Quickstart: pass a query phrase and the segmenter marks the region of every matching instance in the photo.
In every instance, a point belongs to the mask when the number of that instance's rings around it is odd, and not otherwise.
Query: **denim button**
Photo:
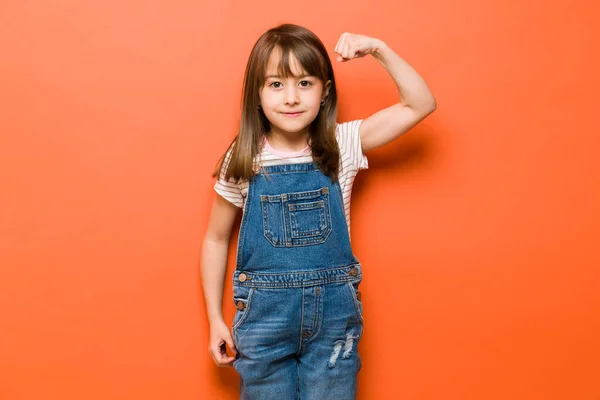
[[[321,291],[320,287],[318,287],[315,289],[315,293],[318,295],[319,295]]]
[[[349,272],[349,275],[356,276],[358,275],[358,271],[357,269],[353,267]]]
[[[238,280],[241,282],[245,282],[247,278],[247,275],[243,273],[242,273],[238,276]]]
[[[246,306],[244,302],[240,301],[238,301],[237,304],[237,309],[239,310],[243,310]]]

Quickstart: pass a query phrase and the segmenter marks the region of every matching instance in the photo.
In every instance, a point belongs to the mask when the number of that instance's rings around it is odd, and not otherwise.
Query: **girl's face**
[[[324,87],[320,79],[314,76],[309,76],[291,52],[289,57],[290,67],[294,75],[287,78],[278,76],[278,67],[281,51],[276,48],[271,53],[266,71],[266,80],[260,91],[260,103],[263,111],[271,126],[271,133],[275,132],[282,134],[296,133],[307,134],[309,126],[319,113],[322,101],[328,93],[330,82]]]

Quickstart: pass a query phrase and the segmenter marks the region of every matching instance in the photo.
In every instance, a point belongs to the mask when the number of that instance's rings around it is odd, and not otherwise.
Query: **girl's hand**
[[[344,32],[339,39],[334,51],[339,54],[337,58],[338,62],[344,62],[356,58],[361,58],[368,54],[372,54],[380,48],[383,44],[382,40],[362,35]]]
[[[212,323],[210,327],[209,352],[217,366],[222,367],[232,366],[233,362],[236,358],[235,356],[229,357],[226,352],[226,344],[234,354],[238,354],[234,345],[230,330],[226,324],[222,321]]]

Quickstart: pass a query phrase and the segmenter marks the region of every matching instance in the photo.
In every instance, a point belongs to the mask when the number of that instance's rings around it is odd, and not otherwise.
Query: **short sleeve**
[[[340,148],[340,156],[344,159],[348,158],[350,165],[351,165],[358,170],[368,169],[368,160],[366,154],[363,153],[359,130],[361,124],[364,120],[356,120],[347,122],[336,125],[336,134]]]
[[[214,190],[220,195],[227,200],[239,208],[243,208],[244,202],[244,198],[242,194],[241,187],[238,183],[237,184],[232,176],[227,182],[224,178],[231,155],[231,149],[229,149],[224,159],[223,164],[220,175],[216,181],[214,186]]]

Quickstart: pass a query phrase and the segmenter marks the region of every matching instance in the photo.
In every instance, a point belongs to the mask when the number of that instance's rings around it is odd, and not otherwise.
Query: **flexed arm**
[[[392,77],[398,89],[400,99],[398,103],[377,112],[365,119],[361,124],[359,133],[361,139],[363,153],[372,150],[394,140],[417,124],[436,109],[436,100],[422,77],[404,60],[397,54],[384,42],[376,38],[346,32],[342,34],[334,51],[339,54],[337,61],[344,62],[370,54],[380,62]]]

